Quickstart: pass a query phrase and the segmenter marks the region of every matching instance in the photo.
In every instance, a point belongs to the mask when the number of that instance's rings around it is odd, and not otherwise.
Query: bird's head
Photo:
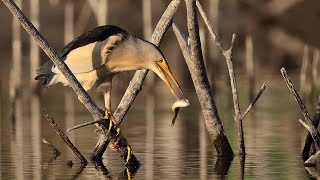
[[[126,71],[130,70],[147,69],[154,71],[166,84],[170,90],[173,95],[177,98],[177,96],[170,82],[165,74],[167,74],[177,86],[180,90],[182,94],[183,94],[179,84],[170,69],[166,60],[161,51],[158,47],[151,43],[147,41],[137,38],[133,36],[129,36],[126,38],[113,49],[113,51],[108,58],[107,64],[108,68],[116,72]]]
[[[183,94],[180,86],[177,80],[170,69],[168,64],[160,49],[153,44],[148,42],[146,42],[145,46],[148,46],[145,50],[143,54],[144,54],[146,68],[151,70],[155,72],[166,84],[170,90],[173,95],[177,98],[177,96],[171,84],[166,75],[168,75],[179,89],[182,94]]]

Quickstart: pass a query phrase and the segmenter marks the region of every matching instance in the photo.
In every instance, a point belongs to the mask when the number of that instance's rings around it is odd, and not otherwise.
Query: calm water
[[[229,168],[217,169],[215,150],[205,130],[195,94],[192,90],[185,90],[188,98],[193,102],[191,107],[182,111],[174,127],[170,126],[172,116],[170,109],[173,98],[164,99],[163,97],[167,90],[163,88],[163,92],[158,92],[155,99],[145,93],[140,94],[136,102],[121,126],[123,134],[128,140],[132,147],[135,154],[142,163],[141,168],[134,174],[127,174],[124,166],[124,162],[116,153],[109,150],[105,153],[103,161],[107,171],[98,170],[91,163],[76,177],[84,179],[127,178],[133,177],[138,179],[238,179],[241,175],[241,170],[239,160],[237,156],[233,159]],[[0,179],[71,179],[75,177],[79,167],[79,161],[72,152],[55,133],[40,113],[40,108],[46,108],[60,126],[65,129],[77,124],[90,120],[90,116],[87,112],[71,93],[67,95],[69,104],[74,101],[74,108],[66,110],[64,100],[65,95],[60,85],[44,91],[41,100],[34,98],[21,100],[22,104],[16,103],[21,110],[17,113],[15,124],[9,119],[7,98],[1,100],[1,118]],[[245,139],[248,154],[245,162],[244,179],[305,179],[309,177],[303,165],[300,155],[304,142],[306,131],[297,121],[301,116],[298,112],[298,108],[282,80],[279,76],[264,77],[264,80],[269,81],[267,89],[258,103],[256,107],[244,121]],[[225,129],[234,151],[237,152],[237,140],[233,117],[232,103],[229,98],[229,91],[226,86],[220,90],[217,96],[216,101]],[[88,158],[99,136],[94,131],[94,127],[92,126],[69,133],[69,137],[84,155]],[[63,153],[54,160],[52,151],[49,147],[41,142],[43,137],[56,146]],[[242,109],[246,108],[247,101],[246,88],[247,84],[243,82],[240,86],[240,99],[242,103]],[[73,160],[74,166],[70,169],[66,164],[67,160]],[[262,82],[258,81],[256,87],[258,88]],[[118,95],[115,101],[122,97]],[[163,87],[161,82],[158,87]]]

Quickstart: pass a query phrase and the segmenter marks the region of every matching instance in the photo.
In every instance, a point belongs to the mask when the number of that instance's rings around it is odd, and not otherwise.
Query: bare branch
[[[206,70],[204,64],[199,34],[199,30],[197,18],[196,7],[196,0],[186,0],[187,14],[187,20],[189,37],[190,51],[190,56],[187,56],[186,53],[183,53],[185,59],[193,81],[200,104],[207,129],[214,144],[217,151],[218,155],[222,155],[229,156],[233,155],[233,151],[225,134],[222,123],[220,119],[210,86],[208,79],[206,75]],[[180,36],[180,41],[178,37],[178,40],[180,47],[189,47],[184,40],[182,42],[181,34],[177,33],[178,31],[176,30],[176,37]]]
[[[107,120],[105,119],[100,119],[92,121],[77,125],[71,128],[67,129],[67,132],[69,132],[77,129],[91,125],[98,123],[101,123]]]
[[[42,111],[44,115],[50,124],[54,129],[55,131],[64,141],[70,148],[78,157],[80,159],[82,167],[87,165],[87,160],[85,158],[73,144],[69,139],[63,132],[53,119],[51,117],[49,114],[48,115],[44,109],[43,111]]]
[[[243,120],[250,111],[254,105],[260,97],[264,91],[266,87],[266,83],[265,81],[257,94],[246,110],[243,114],[241,119]]]
[[[216,44],[216,45],[221,52],[224,52],[225,51],[220,42],[217,35],[216,34],[211,25],[206,14],[203,9],[199,1],[197,0],[196,3],[196,4],[201,15],[209,31],[209,32],[211,35]]]
[[[295,88],[292,82],[286,72],[285,68],[282,68],[281,71],[283,77],[290,91],[293,95],[295,99],[298,104],[303,115],[306,123],[310,128],[310,132],[313,139],[317,148],[318,149],[319,149],[320,141],[320,136],[318,132],[312,122],[309,114],[305,106]]]

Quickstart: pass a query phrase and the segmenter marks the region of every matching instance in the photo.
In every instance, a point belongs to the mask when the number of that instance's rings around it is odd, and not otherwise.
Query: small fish
[[[182,107],[186,107],[190,105],[190,101],[187,99],[179,99],[177,100],[176,100],[172,106],[172,111],[174,114],[174,116],[172,120],[172,126],[174,126],[179,110]]]

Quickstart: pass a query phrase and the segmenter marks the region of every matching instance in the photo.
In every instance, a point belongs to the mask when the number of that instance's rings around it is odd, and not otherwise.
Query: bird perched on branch
[[[107,112],[110,113],[111,103],[111,95],[112,79],[114,75],[120,72],[143,69],[149,69],[155,72],[166,84],[174,96],[177,97],[171,85],[164,72],[167,73],[182,92],[180,87],[176,79],[172,73],[162,53],[158,47],[147,41],[138,38],[124,30],[116,26],[107,25],[95,28],[76,38],[64,47],[58,54],[60,58],[62,58],[86,91],[87,91],[95,87],[99,91],[104,95],[105,107]],[[46,87],[60,82],[66,86],[70,84],[69,83],[55,65],[50,60],[37,69],[37,73],[36,80],[40,80]]]

